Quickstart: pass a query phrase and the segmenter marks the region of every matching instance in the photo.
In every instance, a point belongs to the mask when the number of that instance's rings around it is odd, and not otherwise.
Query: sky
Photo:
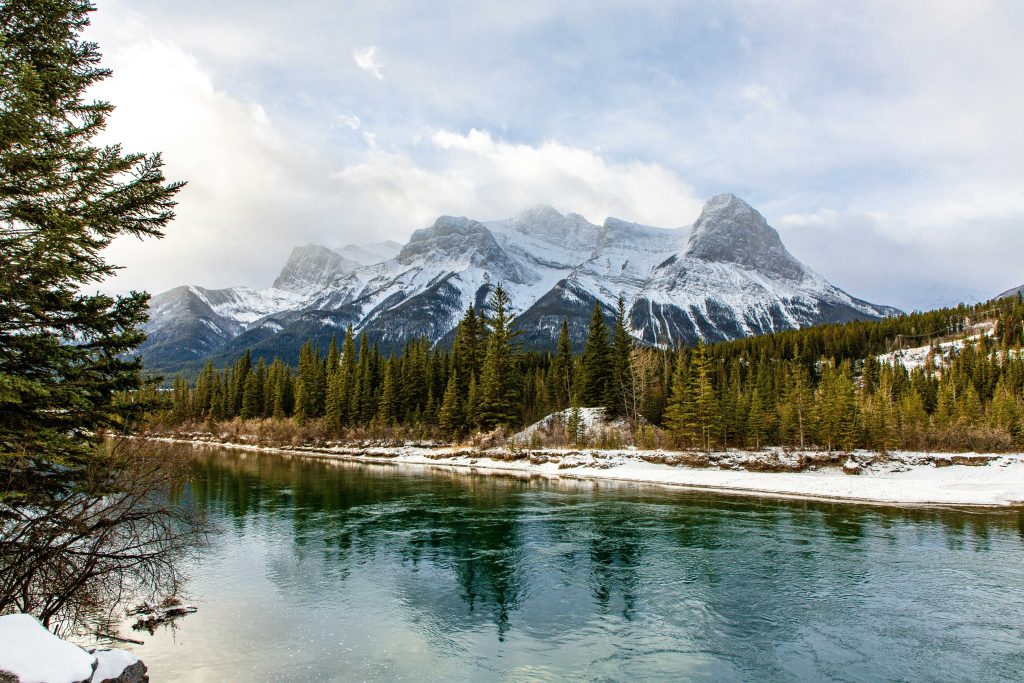
[[[911,310],[986,298],[1024,282],[1024,5],[1016,0],[852,2],[784,1],[470,2],[270,0],[99,0],[88,32],[115,73],[93,93],[117,106],[100,141],[121,143],[130,151],[161,151],[169,178],[189,181],[164,240],[120,240],[107,253],[123,270],[104,289],[162,291],[178,285],[269,287],[293,246],[314,242],[332,247],[407,237],[445,213],[490,221],[541,203],[600,222],[610,216],[667,228],[690,225],[709,196],[731,191],[761,211],[796,257],[856,297]]]

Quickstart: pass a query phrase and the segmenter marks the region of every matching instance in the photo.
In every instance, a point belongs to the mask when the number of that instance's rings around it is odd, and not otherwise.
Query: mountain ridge
[[[508,290],[525,347],[552,347],[563,317],[569,319],[573,342],[581,344],[595,299],[609,315],[620,295],[627,306],[631,333],[639,342],[664,346],[717,341],[828,322],[881,318],[899,310],[862,301],[839,289],[789,254],[779,235],[753,207],[731,193],[709,199],[697,220],[690,226],[659,228],[610,217],[597,225],[574,213],[563,214],[548,205],[536,205],[503,220],[483,221],[457,216],[440,216],[430,226],[415,230],[404,245],[392,242],[331,248],[315,244],[295,247],[271,288],[261,290],[239,287],[213,290],[192,286],[178,287],[152,297],[148,338],[139,351],[149,367],[171,369],[212,356],[226,359],[248,347],[262,355],[294,356],[286,346],[302,335],[325,341],[351,324],[359,334],[368,334],[386,350],[395,350],[411,337],[424,335],[443,344],[468,305],[482,307],[499,281]]]

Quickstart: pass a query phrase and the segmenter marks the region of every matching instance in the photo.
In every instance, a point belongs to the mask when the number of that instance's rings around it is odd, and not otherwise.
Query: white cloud
[[[140,287],[156,292],[184,283],[215,285],[261,283],[280,266],[281,255],[309,234],[310,225],[322,222],[320,217],[309,215],[316,204],[308,199],[315,183],[304,183],[303,175],[316,166],[315,158],[291,147],[261,104],[236,98],[217,86],[214,76],[193,56],[169,41],[157,39],[143,30],[123,31],[133,21],[130,15],[123,20],[100,23],[93,30],[101,36],[131,36],[130,40],[105,39],[104,64],[113,68],[114,76],[96,86],[93,95],[113,102],[116,108],[98,142],[121,142],[127,151],[162,151],[167,179],[189,182],[178,196],[177,217],[162,240],[119,239],[110,246],[107,257],[124,268],[120,275],[103,286],[111,292]]]
[[[309,240],[332,244],[386,237],[401,239],[442,212],[498,218],[540,201],[599,221],[608,214],[654,224],[677,225],[693,221],[703,196],[730,190],[750,200],[776,225],[796,255],[855,295],[908,307],[935,291],[942,280],[985,294],[1024,282],[1018,254],[1024,239],[1024,132],[1022,5],[1011,0],[839,4],[806,2],[670,3],[471,3],[426,11],[414,3],[351,2],[326,10],[316,2],[286,5],[192,0],[99,0],[97,41],[115,75],[106,94],[118,107],[107,139],[124,141],[129,149],[165,151],[169,178],[188,178],[177,220],[162,243],[118,244],[118,261],[130,265],[120,282],[155,290],[186,281],[213,286],[268,283],[292,244]],[[388,88],[378,49],[386,45]]]
[[[358,130],[361,126],[361,121],[359,117],[355,115],[340,114],[338,118],[339,122],[342,125],[351,129],[352,130]]]
[[[605,159],[598,151],[575,148],[552,140],[535,145],[507,143],[485,131],[471,129],[467,134],[438,130],[430,139],[434,160],[430,165],[416,163],[408,154],[373,149],[359,162],[345,167],[333,174],[348,200],[349,211],[355,211],[364,223],[403,228],[425,225],[441,214],[458,214],[483,219],[504,218],[537,203],[551,204],[560,210],[577,212],[598,223],[610,215],[660,226],[680,226],[694,221],[702,204],[688,184],[659,165],[635,161],[615,162]]]
[[[358,67],[370,73],[379,80],[384,80],[384,76],[381,70],[381,66],[376,60],[376,46],[372,45],[365,47],[355,49],[353,53],[353,59]]]

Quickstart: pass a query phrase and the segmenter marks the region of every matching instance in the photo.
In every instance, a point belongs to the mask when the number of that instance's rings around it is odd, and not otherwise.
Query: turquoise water
[[[1021,680],[1024,669],[1024,513],[899,509],[727,497],[638,486],[459,475],[437,469],[352,464],[208,450],[198,452],[186,496],[205,508],[220,531],[189,570],[190,593],[200,610],[134,649],[148,664],[153,681],[690,680],[965,681]]]

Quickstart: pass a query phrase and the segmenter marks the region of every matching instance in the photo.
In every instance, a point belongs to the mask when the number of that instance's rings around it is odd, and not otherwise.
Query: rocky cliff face
[[[878,318],[898,311],[852,298],[791,256],[776,232],[757,211],[736,196],[725,194],[711,198],[693,225],[668,230],[611,218],[596,226],[577,214],[562,214],[548,206],[534,207],[506,220],[483,222],[463,217],[441,216],[432,226],[415,231],[406,245],[386,243],[334,250],[316,245],[295,248],[272,288],[211,290],[182,286],[153,298],[147,343],[140,350],[149,366],[166,369],[212,356],[227,359],[247,348],[266,355],[292,356],[306,337],[327,340],[350,325],[390,350],[419,334],[443,343],[468,305],[483,306],[499,281],[509,290],[524,344],[535,347],[552,346],[563,318],[568,318],[575,343],[582,343],[594,300],[600,301],[610,315],[619,296],[627,305],[632,334],[643,343],[670,345],[722,340],[821,323]]]

